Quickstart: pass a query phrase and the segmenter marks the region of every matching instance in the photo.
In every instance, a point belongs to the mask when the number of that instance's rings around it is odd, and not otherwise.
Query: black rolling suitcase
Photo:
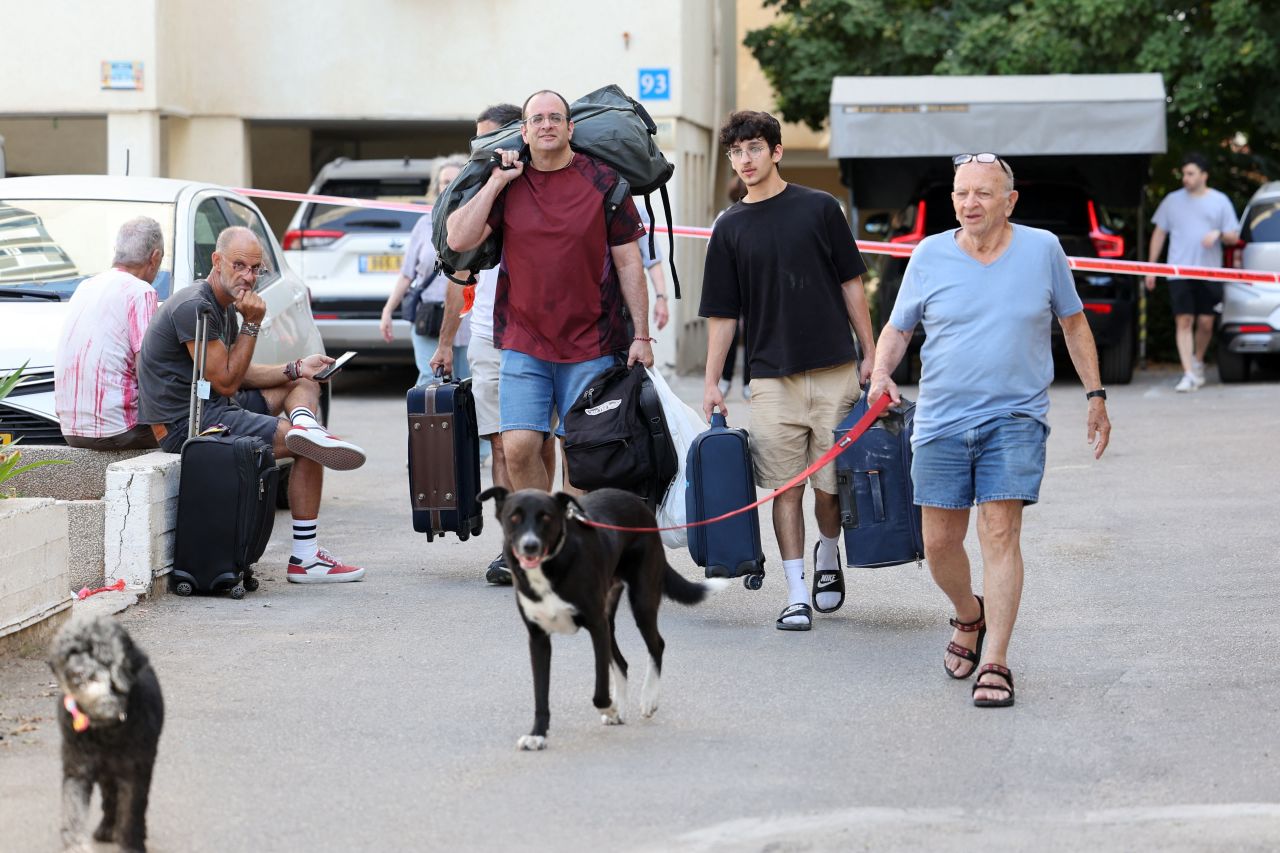
[[[462,542],[482,532],[483,524],[481,506],[477,498],[480,488],[479,439],[471,380],[451,381],[445,378],[409,389],[407,394],[409,479],[413,526],[416,531],[426,533],[428,541],[447,532],[454,532]]]
[[[259,586],[250,569],[263,555],[273,529],[278,475],[271,446],[252,436],[229,436],[215,432],[197,435],[204,402],[209,393],[203,374],[208,331],[207,313],[202,312],[198,318],[188,437],[181,450],[181,466],[171,588],[183,597],[194,592],[228,592],[236,600]]]
[[[724,413],[713,412],[710,429],[696,437],[690,446],[686,464],[686,522],[704,521],[750,504],[756,500],[753,470],[747,430],[728,428]],[[747,589],[760,589],[765,572],[758,509],[754,509],[713,524],[688,528],[688,547],[696,564],[705,567],[705,577],[742,578]]]
[[[840,513],[846,548],[846,564],[858,567],[881,567],[921,561],[924,557],[920,507],[914,504],[911,474],[911,442],[915,404],[904,399],[899,407],[891,408],[836,458],[836,468]],[[834,434],[838,442],[868,411],[865,392]]]

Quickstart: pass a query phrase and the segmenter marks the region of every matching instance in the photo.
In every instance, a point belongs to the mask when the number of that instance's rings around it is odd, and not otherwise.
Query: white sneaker
[[[287,433],[285,439],[286,447],[296,455],[311,459],[326,467],[336,470],[351,470],[362,466],[367,459],[363,450],[354,444],[344,441],[322,429],[295,425]]]
[[[1197,388],[1204,386],[1206,382],[1205,373],[1205,365],[1203,361],[1193,360],[1192,371],[1191,375],[1195,381]]]
[[[1185,373],[1175,386],[1175,391],[1181,393],[1193,391],[1198,389],[1203,383],[1203,379],[1198,385],[1195,377],[1189,373]]]
[[[722,379],[718,381],[718,388],[721,394],[723,395],[728,393],[732,384],[729,381],[722,378]]]

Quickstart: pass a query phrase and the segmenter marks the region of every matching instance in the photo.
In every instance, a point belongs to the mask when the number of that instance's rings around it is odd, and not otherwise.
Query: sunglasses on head
[[[953,157],[953,166],[958,169],[958,167],[970,162],[976,162],[982,164],[989,164],[996,163],[1000,164],[1002,168],[1006,168],[1004,162],[998,155],[988,152],[982,153],[973,153],[959,154]]]

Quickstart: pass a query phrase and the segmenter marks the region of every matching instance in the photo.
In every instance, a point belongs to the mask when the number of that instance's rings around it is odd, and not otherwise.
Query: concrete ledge
[[[70,607],[68,568],[69,541],[66,506],[48,498],[0,500],[0,638],[8,637],[51,619]]]
[[[84,587],[95,588],[103,585],[104,571],[104,547],[105,502],[101,500],[76,500],[72,501],[57,501],[67,509],[68,536],[70,544],[68,556],[68,580],[72,594]]]
[[[111,464],[155,451],[137,450],[105,451],[74,448],[63,446],[21,444],[16,449],[22,453],[22,464],[43,460],[62,460],[71,463],[64,465],[47,465],[25,473],[11,483],[18,492],[23,497],[50,497],[62,500],[98,500],[104,496],[106,472]]]
[[[123,578],[129,591],[146,595],[152,594],[153,580],[172,570],[180,465],[180,455],[155,451],[111,464],[106,470],[104,502],[104,586]]]

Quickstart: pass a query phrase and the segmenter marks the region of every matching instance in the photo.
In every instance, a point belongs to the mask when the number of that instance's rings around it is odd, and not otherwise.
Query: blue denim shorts
[[[552,405],[560,415],[556,435],[564,436],[563,419],[578,397],[596,376],[616,363],[614,356],[608,355],[582,363],[563,363],[547,361],[513,350],[502,350],[499,383],[499,401],[500,431],[529,430],[550,433]]]
[[[914,501],[917,505],[951,509],[963,509],[986,502],[1002,500],[1021,500],[1025,505],[1036,504],[1045,464],[1048,427],[1028,415],[1015,413],[1000,416],[959,433],[930,440],[913,448],[912,473]]]

